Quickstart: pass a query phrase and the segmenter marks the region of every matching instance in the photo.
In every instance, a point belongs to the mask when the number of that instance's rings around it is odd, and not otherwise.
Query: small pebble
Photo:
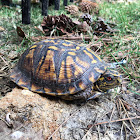
[[[20,138],[24,135],[24,133],[20,131],[17,131],[13,133],[12,132],[11,137],[12,139],[16,140]]]
[[[10,114],[9,112],[6,116],[6,120],[9,125],[12,125],[12,122],[10,118]]]

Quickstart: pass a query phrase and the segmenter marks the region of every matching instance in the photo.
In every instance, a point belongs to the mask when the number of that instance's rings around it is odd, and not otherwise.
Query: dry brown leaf
[[[22,38],[26,37],[26,35],[22,29],[18,26],[17,27],[17,32],[18,36],[22,37]]]
[[[4,31],[5,29],[4,28],[0,26],[0,32]]]

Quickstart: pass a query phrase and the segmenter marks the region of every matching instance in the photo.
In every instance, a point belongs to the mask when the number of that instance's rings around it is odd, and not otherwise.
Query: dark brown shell
[[[102,61],[98,55],[97,55],[91,50],[83,45],[80,45],[70,41],[64,40],[51,39],[47,40],[44,40],[35,44],[26,50],[22,55],[17,65],[13,70],[10,77],[16,83],[20,86],[27,89],[40,93],[45,93],[51,95],[64,95],[73,94],[77,92],[85,89],[92,84],[97,81],[100,76],[105,72],[106,68],[105,64]]]

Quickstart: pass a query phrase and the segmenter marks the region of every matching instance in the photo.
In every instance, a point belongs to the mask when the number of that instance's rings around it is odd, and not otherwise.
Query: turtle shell
[[[10,76],[13,81],[20,86],[35,92],[41,93],[45,93],[51,95],[67,95],[77,93],[77,92],[85,89],[90,86],[95,82],[96,82],[101,75],[102,74],[106,71],[106,67],[104,62],[101,60],[99,56],[95,54],[92,50],[88,48],[83,45],[77,44],[73,42],[66,40],[50,39],[48,40],[44,40],[33,45],[24,52],[19,60],[18,64],[15,67],[12,71],[11,75]]]

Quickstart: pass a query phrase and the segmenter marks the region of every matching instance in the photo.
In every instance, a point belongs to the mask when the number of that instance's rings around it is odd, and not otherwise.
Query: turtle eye
[[[105,78],[108,80],[106,81],[111,81],[113,79],[110,77]]]

